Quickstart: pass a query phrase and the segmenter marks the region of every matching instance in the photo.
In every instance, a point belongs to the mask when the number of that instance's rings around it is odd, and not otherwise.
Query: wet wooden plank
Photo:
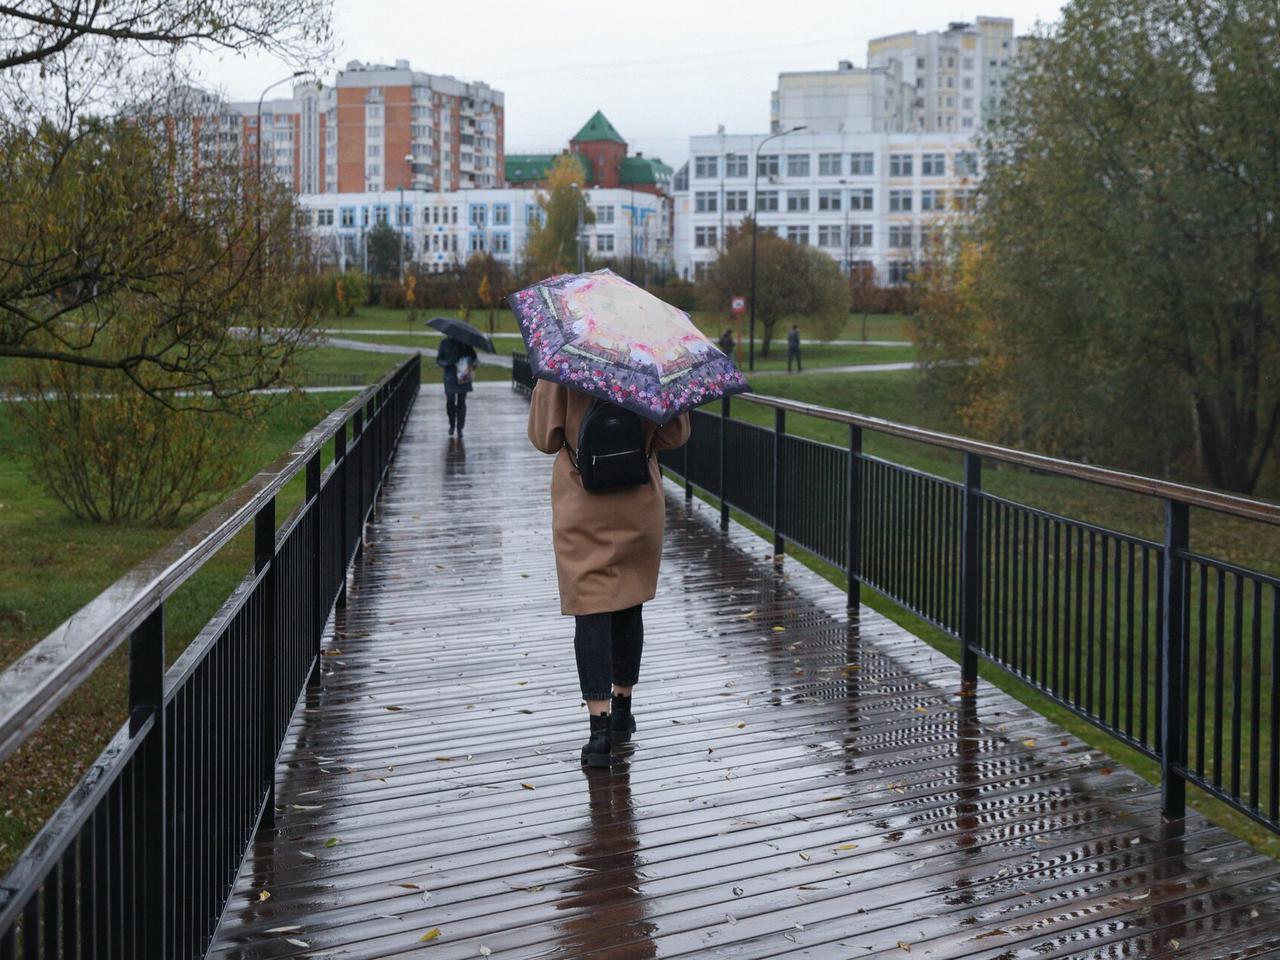
[[[227,958],[440,956],[524,958],[791,957],[1261,957],[1280,953],[1280,866],[1197,815],[1175,825],[1160,822],[1158,791],[986,683],[975,701],[958,699],[958,668],[895,624],[867,610],[850,622],[840,592],[790,560],[771,563],[767,544],[739,529],[720,535],[713,510],[686,505],[672,486],[661,594],[646,610],[646,654],[636,697],[638,740],[613,771],[583,771],[576,757],[587,728],[573,665],[571,620],[559,616],[550,540],[549,463],[524,440],[525,400],[486,385],[471,400],[465,447],[446,438],[442,396],[425,391],[397,457],[345,610],[327,646],[322,682],[296,713],[277,777],[277,829],[261,835],[243,869],[210,955]]]

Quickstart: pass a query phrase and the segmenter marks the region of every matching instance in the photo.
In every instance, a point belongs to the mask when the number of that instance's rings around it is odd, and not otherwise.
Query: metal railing
[[[973,691],[981,657],[1160,764],[1165,815],[1178,818],[1185,813],[1185,785],[1190,782],[1271,830],[1280,831],[1280,710],[1272,696],[1280,686],[1280,579],[1190,550],[1190,510],[1195,507],[1242,518],[1279,543],[1280,505],[1054,458],[795,401],[746,393],[734,400],[774,409],[773,430],[731,418],[729,400],[722,401],[720,415],[695,410],[692,438],[684,448],[659,454],[663,468],[720,501],[721,524],[726,530],[732,507],[771,531],[777,553],[789,542],[846,572],[849,606],[856,610],[864,584],[959,640],[965,691]],[[1164,504],[1164,539],[1147,539],[1021,504],[981,489],[985,459],[1157,498]],[[864,430],[963,454],[963,481],[945,479],[862,452]],[[849,441],[842,447],[787,434],[788,412],[848,425]]]
[[[512,351],[512,386],[514,391],[530,395],[534,384],[534,379],[531,365],[525,352]]]
[[[0,675],[0,761],[7,757],[127,639],[129,662],[129,719],[0,884],[0,960],[65,957],[165,960],[203,956],[256,828],[274,823],[274,767],[296,702],[317,671],[322,634],[331,610],[345,601],[347,569],[361,552],[363,531],[420,385],[420,360],[416,356],[328,416],[292,449],[162,551],[111,586]],[[165,670],[165,600],[250,523],[254,531],[254,568],[171,666]],[[306,500],[277,528],[275,499],[289,479],[305,470]],[[321,471],[322,448],[333,440],[333,462]]]

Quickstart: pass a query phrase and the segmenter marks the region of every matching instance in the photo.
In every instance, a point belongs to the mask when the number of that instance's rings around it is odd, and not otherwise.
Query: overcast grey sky
[[[839,0],[641,0],[610,5],[588,0],[405,2],[401,0],[335,0],[336,67],[353,59],[388,62],[407,58],[415,69],[487,82],[505,93],[507,152],[550,152],[560,149],[597,108],[602,110],[632,147],[676,165],[686,157],[688,135],[714,132],[721,123],[728,132],[750,133],[768,128],[769,96],[780,71],[832,68],[840,58],[864,64],[868,38],[901,31],[942,29],[949,22],[984,15],[1013,17],[1017,33],[1028,32],[1037,21],[1056,22],[1063,0],[965,0],[966,6],[942,0],[901,0],[897,3]],[[256,100],[263,87],[289,73],[289,68],[262,58],[206,58],[200,63],[208,84],[225,90],[233,99]]]

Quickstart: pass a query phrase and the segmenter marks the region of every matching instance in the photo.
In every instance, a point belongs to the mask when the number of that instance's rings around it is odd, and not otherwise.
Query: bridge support
[[[961,608],[961,696],[971,696],[975,693],[978,677],[978,659],[980,620],[979,614],[982,590],[981,551],[982,504],[981,497],[981,457],[973,453],[964,453],[964,487],[962,513]]]
[[[1180,819],[1185,816],[1186,780],[1178,768],[1185,767],[1187,724],[1184,684],[1184,663],[1186,655],[1187,604],[1185,554],[1189,547],[1189,506],[1169,499],[1166,503],[1163,561],[1163,607],[1160,628],[1160,648],[1163,654],[1159,681],[1163,708],[1159,733],[1160,739],[1162,814],[1166,819]],[[1243,696],[1243,691],[1237,691],[1237,696]]]

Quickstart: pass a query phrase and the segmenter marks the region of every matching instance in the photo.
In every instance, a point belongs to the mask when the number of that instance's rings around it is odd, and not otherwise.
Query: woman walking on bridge
[[[594,419],[602,408],[586,393],[540,378],[533,389],[528,428],[529,439],[540,452],[556,455],[551,482],[553,538],[562,614],[575,616],[574,645],[582,698],[589,708],[590,738],[581,750],[582,763],[594,767],[609,767],[611,745],[628,742],[636,727],[632,712],[632,688],[638,678],[643,642],[642,604],[655,597],[665,522],[665,500],[655,451],[682,446],[690,436],[690,416],[685,412],[664,425],[635,417],[643,433],[649,479],[639,485],[597,492],[585,488],[578,458],[583,423],[590,413]]]
[[[580,752],[583,765],[609,767],[611,745],[629,741],[637,726],[632,716],[632,688],[638,677],[643,640],[642,605],[655,596],[665,522],[665,501],[656,452],[681,446],[690,436],[689,410],[725,395],[746,390],[747,382],[728,356],[700,332],[685,313],[605,269],[588,274],[555,276],[508,297],[528,349],[529,365],[535,377],[527,435],[538,451],[556,455],[551,484],[553,537],[562,613],[575,616],[575,651],[582,696],[589,706],[591,736]]]

